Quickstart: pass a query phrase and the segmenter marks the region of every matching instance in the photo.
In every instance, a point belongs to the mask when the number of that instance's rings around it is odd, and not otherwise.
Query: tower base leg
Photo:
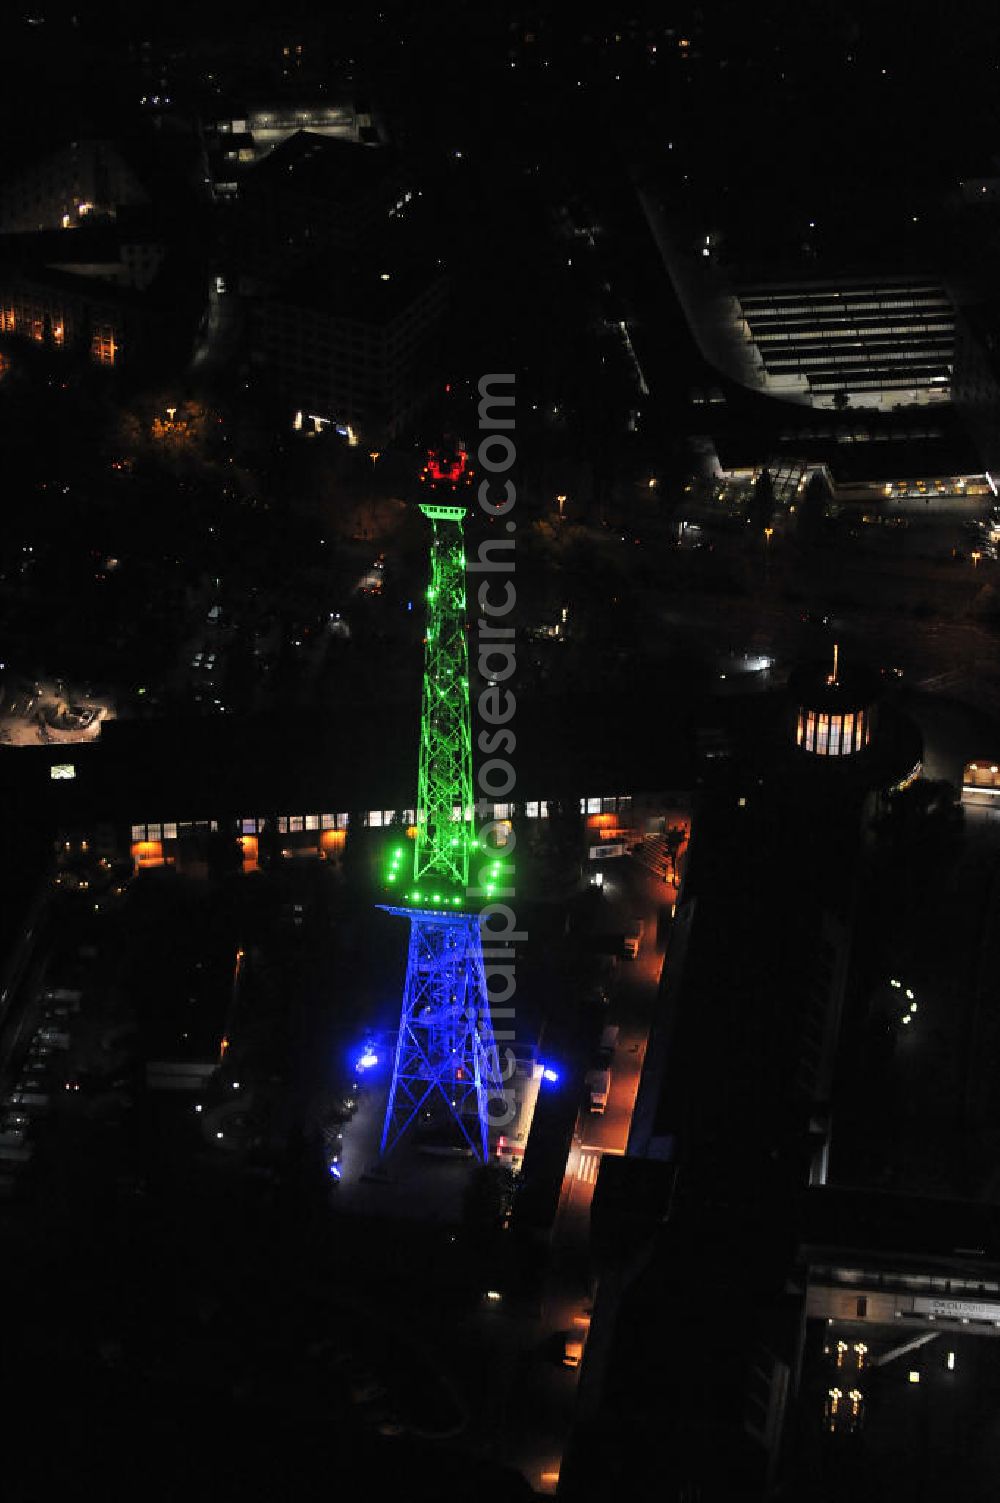
[[[400,909],[387,910],[411,921],[405,988],[380,1152],[387,1155],[412,1128],[428,1120],[446,1120],[455,1131],[457,1145],[467,1147],[482,1163],[488,1161],[490,1121],[504,1122],[505,1090],[490,1015],[479,924],[476,915]]]

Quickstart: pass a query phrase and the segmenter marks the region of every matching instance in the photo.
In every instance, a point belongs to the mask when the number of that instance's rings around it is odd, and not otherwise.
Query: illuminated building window
[[[53,324],[52,329],[52,335],[53,343],[57,346],[63,346],[65,334],[63,322],[58,322]]]
[[[320,826],[322,830],[330,830],[335,828],[335,815],[331,813],[324,813],[320,815]]]
[[[601,799],[601,813],[617,813],[617,799],[614,797],[606,797]]]
[[[809,711],[806,717],[806,735],[805,746],[807,751],[812,752],[815,750],[815,735],[816,717],[815,712]]]
[[[176,839],[178,835],[178,828],[176,822],[164,822],[163,827],[163,839]]]
[[[997,764],[982,764],[973,762],[967,764],[963,777],[963,783],[967,786],[995,790],[1000,788],[1000,769]]]
[[[797,745],[802,746],[805,734],[805,718],[803,712],[799,711],[797,719],[796,740]]]
[[[308,831],[316,831],[319,827],[319,816],[315,814],[305,816],[305,829]]]
[[[288,830],[292,833],[297,833],[303,830],[303,816],[290,816],[288,822]]]
[[[843,731],[842,748],[844,754],[850,754],[854,749],[853,741],[854,733],[854,725],[855,717],[853,713],[846,713],[843,718]]]
[[[514,805],[510,803],[499,803],[494,805],[493,813],[495,819],[502,820],[509,820],[514,815]]]
[[[159,823],[152,823],[147,826],[147,839],[153,841],[162,839],[162,825]]]
[[[336,828],[346,830],[348,827],[349,817],[347,812],[338,812],[337,817]]]
[[[40,343],[44,338],[44,324],[42,319],[32,319],[30,326],[30,333],[33,340]]]
[[[371,827],[381,827],[383,822],[382,810],[375,810],[369,812],[367,816],[367,824]]]
[[[549,817],[549,801],[540,801],[539,806],[539,817],[544,819]]]
[[[388,827],[394,823],[396,819],[396,814],[394,810],[383,810],[383,824]]]
[[[816,744],[816,754],[823,756],[827,755],[829,735],[829,715],[821,713],[818,717]]]
[[[289,822],[287,816],[279,816],[277,820],[277,828],[279,833],[284,834],[288,834]]]
[[[110,326],[100,326],[94,330],[91,348],[92,357],[98,364],[111,366],[115,364],[117,346],[114,331]]]
[[[587,806],[585,812],[589,814],[597,814],[601,812],[602,804],[602,799],[599,797],[592,797],[587,799],[586,804]]]
[[[402,812],[402,823],[407,826],[414,825],[416,816],[414,809],[407,809]]]
[[[539,805],[537,801],[527,802],[525,808],[526,817],[531,818],[539,818]]]
[[[136,870],[145,867],[159,866],[163,865],[162,843],[158,841],[135,841],[132,846],[132,854]]]
[[[14,333],[16,329],[16,314],[13,308],[0,309],[0,332],[7,333]]]
[[[144,824],[133,824],[131,827],[131,837],[132,841],[141,841],[146,839],[146,828]]]
[[[859,711],[857,717],[857,729],[855,741],[855,749],[860,750],[863,746],[867,744],[868,736],[868,731],[867,718],[864,711]]]
[[[257,833],[257,821],[252,818],[246,818],[241,821],[241,830],[243,834],[252,835]]]
[[[834,714],[831,718],[830,731],[829,753],[832,757],[840,755],[841,747],[841,735],[842,717]]]

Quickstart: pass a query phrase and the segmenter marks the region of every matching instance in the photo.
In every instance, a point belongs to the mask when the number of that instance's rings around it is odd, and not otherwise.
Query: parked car
[[[610,1065],[619,1040],[619,1025],[612,1024],[605,1026],[602,1032],[598,1049],[598,1059],[601,1066],[605,1067]]]

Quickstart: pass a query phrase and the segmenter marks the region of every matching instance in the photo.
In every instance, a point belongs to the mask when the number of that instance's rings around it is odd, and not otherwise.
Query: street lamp
[[[558,506],[560,521],[564,520],[564,507],[568,497],[564,494],[556,495],[556,499]]]
[[[971,558],[974,568],[978,568],[978,563],[982,555],[980,551],[973,551],[971,554]]]

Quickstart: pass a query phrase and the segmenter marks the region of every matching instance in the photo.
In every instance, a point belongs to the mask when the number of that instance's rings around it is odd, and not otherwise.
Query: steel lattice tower
[[[470,860],[477,844],[474,814],[463,525],[464,506],[427,504],[420,507],[433,525],[427,606],[413,877],[403,906],[387,906],[387,911],[410,920],[407,974],[380,1151],[388,1154],[424,1111],[441,1111],[456,1124],[461,1138],[484,1163],[489,1155],[489,1101],[503,1095],[503,1083],[489,1009],[479,916],[468,909]],[[403,850],[394,852],[388,882],[400,881]]]

